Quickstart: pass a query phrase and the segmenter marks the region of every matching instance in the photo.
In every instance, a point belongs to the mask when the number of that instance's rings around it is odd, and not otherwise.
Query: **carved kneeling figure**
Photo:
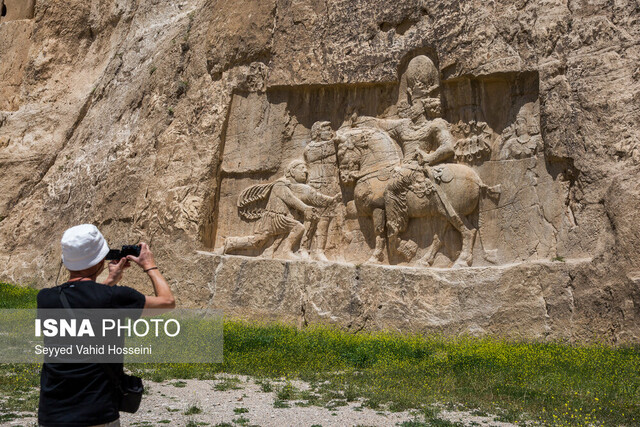
[[[303,214],[305,223],[312,223],[318,220],[319,216],[316,207],[329,207],[335,204],[340,198],[339,194],[333,197],[326,196],[320,193],[307,184],[308,173],[306,163],[301,160],[293,160],[286,169],[284,177],[269,184],[260,184],[249,187],[242,192],[238,200],[238,208],[241,216],[249,220],[257,220],[253,235],[247,236],[226,238],[222,250],[223,254],[241,250],[262,249],[269,240],[275,239],[273,244],[263,252],[262,256],[272,256],[279,246],[283,246],[283,257],[290,259],[296,259],[300,257],[294,253],[293,249],[301,240],[305,231],[305,225],[294,217],[294,212]],[[255,205],[267,199],[266,207],[255,209]]]

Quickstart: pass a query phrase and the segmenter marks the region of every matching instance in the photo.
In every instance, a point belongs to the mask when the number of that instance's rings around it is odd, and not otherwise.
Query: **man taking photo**
[[[37,295],[38,309],[60,309],[64,307],[60,295],[62,291],[71,308],[118,309],[171,309],[175,307],[175,299],[167,282],[158,269],[151,251],[146,243],[141,243],[139,256],[130,256],[109,262],[107,279],[102,283],[95,282],[105,267],[105,261],[109,248],[102,234],[93,224],[82,224],[66,230],[62,238],[62,261],[69,274],[69,280],[61,285],[41,290]],[[96,426],[115,427],[120,425],[116,389],[103,365],[95,363],[44,363],[41,372],[41,386],[38,416],[39,424],[44,427],[79,426]],[[117,285],[131,261],[138,264],[149,277],[154,288],[155,296],[146,296],[132,288]],[[116,371],[122,372],[122,364],[117,364]]]

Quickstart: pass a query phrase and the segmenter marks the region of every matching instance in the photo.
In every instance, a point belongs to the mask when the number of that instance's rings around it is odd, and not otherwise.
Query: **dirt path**
[[[415,420],[428,423],[422,425],[430,425],[423,415],[418,415],[415,411],[395,412],[371,409],[362,406],[362,401],[357,400],[344,406],[333,406],[330,402],[324,406],[304,406],[304,400],[279,400],[277,390],[285,385],[284,381],[274,381],[270,383],[271,390],[265,391],[265,387],[251,377],[237,376],[229,376],[214,380],[172,380],[159,383],[148,381],[144,381],[148,392],[144,397],[139,411],[135,414],[121,414],[121,426],[188,426],[204,425],[281,427],[298,426],[346,427],[351,426],[394,426]],[[442,409],[432,420],[442,420],[466,426],[491,426],[500,427],[515,426],[515,424],[496,421],[494,416],[482,416],[460,411],[449,411]],[[36,419],[32,417],[25,417],[1,424],[8,426],[25,426],[36,425]],[[299,391],[309,390],[309,384],[292,380],[289,384]],[[436,425],[447,425],[442,422]]]

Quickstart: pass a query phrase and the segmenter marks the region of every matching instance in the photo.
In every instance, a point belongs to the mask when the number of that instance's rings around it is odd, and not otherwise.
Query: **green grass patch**
[[[184,415],[195,415],[200,414],[202,413],[202,409],[195,405],[191,405],[184,413]]]
[[[234,418],[233,421],[234,423],[241,426],[245,426],[249,425],[250,421],[248,418],[244,417]]]
[[[261,391],[266,393],[271,392],[273,391],[273,387],[272,383],[268,380],[259,380],[255,382],[260,386]]]
[[[289,382],[282,387],[278,390],[276,395],[279,400],[292,400],[296,398],[298,394],[298,392],[295,387],[293,387]]]
[[[36,298],[38,290],[27,287],[20,287],[0,282],[0,309],[19,309],[36,308]]]
[[[640,347],[613,347],[599,344],[576,346],[554,343],[514,342],[493,338],[457,338],[386,333],[351,333],[324,327],[310,327],[303,330],[281,325],[226,322],[224,326],[224,364],[140,364],[127,366],[136,374],[152,380],[213,379],[219,374],[255,376],[263,391],[274,393],[275,407],[289,407],[295,404],[334,407],[359,399],[366,408],[395,410],[416,409],[425,412],[424,421],[430,425],[453,425],[427,413],[435,405],[492,414],[505,421],[520,422],[527,419],[540,421],[544,425],[640,425]],[[11,413],[20,410],[34,410],[38,400],[31,397],[39,382],[39,367],[35,365],[8,365],[0,365],[0,395],[9,397],[0,404],[0,413]],[[1,289],[15,304],[29,304],[22,292],[35,298],[35,291],[15,289],[5,284]],[[240,380],[233,377],[225,377],[213,387],[217,390],[228,390],[239,386]],[[296,390],[288,381],[295,379],[307,381],[312,389],[303,391]]]
[[[285,401],[278,399],[277,398],[274,402],[274,408],[289,408],[291,407],[289,403]]]
[[[239,385],[241,381],[237,378],[226,378],[224,379],[220,382],[214,385],[214,390],[219,391],[224,391],[242,389]]]

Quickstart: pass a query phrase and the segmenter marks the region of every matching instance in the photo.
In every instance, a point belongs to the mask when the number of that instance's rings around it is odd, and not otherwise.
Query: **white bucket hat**
[[[78,271],[87,269],[97,264],[104,259],[109,251],[109,248],[103,236],[97,228],[97,227],[91,224],[83,224],[67,229],[64,233],[61,240],[62,252],[62,261],[66,268],[71,271]]]

